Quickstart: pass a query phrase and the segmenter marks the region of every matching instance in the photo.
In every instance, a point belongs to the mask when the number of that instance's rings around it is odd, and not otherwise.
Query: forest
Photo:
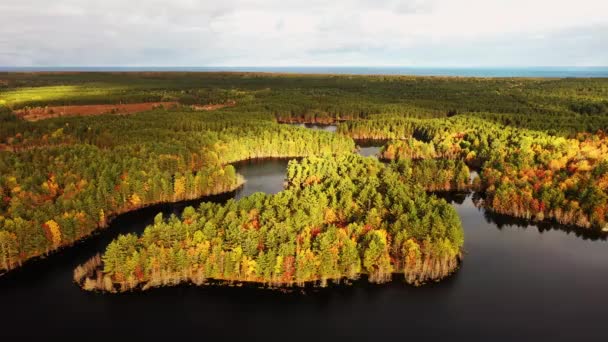
[[[254,118],[244,122],[236,115],[227,115],[220,118],[195,112],[171,113],[159,110],[142,116],[97,117],[54,119],[37,123],[31,133],[17,134],[8,150],[0,151],[0,194],[3,200],[0,204],[0,269],[10,269],[33,257],[42,255],[85,237],[98,228],[105,228],[113,216],[155,203],[181,201],[236,190],[243,181],[230,163],[241,160],[271,157],[299,157],[354,151],[354,142],[346,137],[320,132],[313,132]],[[182,118],[176,121],[173,115],[178,115]]]
[[[462,227],[452,208],[431,194],[438,191],[477,191],[481,195],[477,205],[502,214],[536,221],[551,220],[583,229],[608,230],[608,93],[608,79],[549,79],[267,74],[259,73],[0,73],[0,271],[10,270],[31,259],[70,245],[105,227],[116,215],[156,203],[173,202],[233,191],[246,181],[231,164],[237,161],[260,158],[307,158],[289,163],[286,190],[276,195],[257,195],[224,204],[205,203],[185,211],[182,217],[160,218],[140,236],[124,235],[109,245],[105,253],[74,274],[84,288],[114,291],[189,281],[200,284],[208,280],[258,282],[274,286],[356,279],[364,274],[372,282],[385,282],[391,273],[404,273],[407,283],[418,284],[442,278],[456,269],[462,246]],[[56,117],[31,123],[16,112],[35,107],[153,102],[172,101],[180,105],[127,115]],[[378,160],[354,155],[357,139],[370,139],[384,142]],[[337,133],[309,130],[284,123],[337,123]],[[196,110],[196,105],[236,104],[205,112]],[[469,170],[476,170],[480,176],[471,182]]]
[[[547,132],[513,127],[480,119],[476,116],[456,116],[451,118],[422,120],[412,119],[399,119],[399,126],[387,125],[385,131],[378,130],[377,122],[358,121],[356,125],[348,124],[341,128],[341,132],[348,134],[349,129],[356,130],[357,134],[368,131],[381,138],[388,138],[398,134],[407,136],[399,140],[392,140],[385,145],[381,153],[382,158],[395,161],[406,160],[440,161],[451,160],[455,161],[453,174],[458,174],[462,167],[457,163],[462,163],[479,170],[480,177],[476,180],[475,189],[484,195],[480,205],[503,214],[539,221],[552,219],[562,224],[608,231],[608,139],[601,129],[594,134],[580,133],[570,137],[556,135]]]

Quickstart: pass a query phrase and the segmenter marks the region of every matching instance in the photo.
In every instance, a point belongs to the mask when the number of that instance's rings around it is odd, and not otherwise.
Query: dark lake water
[[[204,287],[184,286],[156,289],[147,292],[110,295],[83,292],[72,281],[72,270],[108,244],[119,233],[142,231],[160,209],[166,214],[179,213],[185,206],[196,202],[157,206],[126,214],[116,219],[107,230],[86,241],[0,277],[0,341],[14,341],[17,336],[24,340],[74,337],[86,340],[236,340],[331,340],[380,341],[386,339],[404,340],[420,339],[504,341],[519,340],[584,341],[605,340],[605,323],[608,304],[608,245],[605,240],[588,237],[547,225],[532,225],[491,215],[475,207],[469,194],[447,196],[461,217],[465,231],[465,258],[460,270],[447,280],[418,288],[406,285],[399,276],[390,284],[374,285],[361,281],[351,286],[333,286],[325,289],[288,293],[245,287]],[[267,160],[238,164],[237,169],[249,180],[236,196],[245,196],[256,191],[273,193],[281,190],[287,161]],[[222,201],[230,196],[217,196],[210,200]]]

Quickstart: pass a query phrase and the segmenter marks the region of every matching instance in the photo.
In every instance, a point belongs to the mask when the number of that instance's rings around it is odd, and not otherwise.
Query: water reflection
[[[378,157],[381,149],[389,140],[383,139],[356,139],[357,151],[361,156],[367,157],[371,156]],[[334,124],[303,123],[290,123],[290,125],[316,130],[320,130],[330,132],[336,132],[338,126]]]
[[[330,132],[336,132],[337,128],[337,125],[333,124],[329,124],[311,123],[290,123],[290,125],[316,130],[318,130]]]
[[[289,159],[275,159],[262,159],[246,161],[233,164],[239,174],[243,176],[246,181],[243,187],[236,192],[235,199],[237,199],[248,196],[256,192],[263,192],[269,194],[274,194],[279,192],[284,189],[284,185],[286,178],[286,172]]]
[[[381,149],[386,144],[387,140],[356,139],[355,141],[357,145],[358,151],[360,155],[365,157],[372,156],[378,157]]]
[[[572,234],[579,238],[593,240],[607,240],[608,234],[595,229],[588,229],[560,224],[554,221],[548,220],[537,222],[497,213],[484,208],[479,208],[479,204],[482,199],[481,193],[459,192],[441,192],[433,194],[444,199],[449,203],[458,206],[468,206],[470,209],[475,208],[480,212],[487,223],[500,230],[516,227],[526,229],[530,228],[535,230],[541,234],[545,232],[554,230],[564,232],[568,234]]]

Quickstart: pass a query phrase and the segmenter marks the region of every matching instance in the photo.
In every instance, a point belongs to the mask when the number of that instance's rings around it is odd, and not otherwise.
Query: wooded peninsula
[[[608,230],[608,108],[608,79],[547,79],[265,74],[261,73],[0,73],[0,271],[9,271],[32,259],[57,251],[107,227],[115,216],[157,203],[175,202],[235,191],[247,180],[233,167],[234,162],[265,158],[289,158],[284,190],[276,194],[257,194],[223,203],[204,201],[197,207],[187,207],[180,216],[157,216],[141,235],[124,234],[108,245],[106,251],[75,270],[74,280],[85,289],[114,292],[185,283],[204,284],[210,281],[259,283],[271,286],[300,286],[364,278],[379,283],[390,281],[395,273],[413,285],[440,280],[456,271],[463,255],[464,233],[455,208],[433,194],[439,191],[476,191],[479,195],[475,205],[494,212],[535,221],[551,221],[597,232]],[[383,145],[377,158],[358,156],[356,145],[360,139],[375,140]],[[285,123],[320,123],[337,125],[336,133],[309,129]],[[479,176],[470,179],[471,169]]]

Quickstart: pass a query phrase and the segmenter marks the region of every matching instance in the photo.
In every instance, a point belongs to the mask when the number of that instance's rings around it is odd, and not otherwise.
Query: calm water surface
[[[71,282],[73,268],[104,248],[118,233],[141,232],[159,210],[167,214],[179,214],[188,203],[158,206],[123,215],[116,219],[106,231],[78,245],[0,277],[0,299],[2,306],[0,317],[0,341],[15,341],[16,336],[27,340],[74,336],[87,340],[235,340],[330,340],[379,341],[383,339],[410,340],[423,337],[447,340],[498,340],[605,341],[605,324],[608,305],[608,246],[606,241],[582,236],[546,225],[541,227],[490,215],[474,206],[469,194],[448,197],[460,215],[465,231],[465,259],[458,273],[445,281],[418,288],[405,285],[399,277],[389,284],[371,285],[363,282],[302,293],[288,293],[250,288],[180,286],[135,293],[108,295],[84,292]],[[237,164],[237,169],[249,180],[236,196],[241,197],[259,191],[274,193],[282,189],[287,161],[267,160],[261,162]],[[229,196],[211,198],[216,201],[226,200]]]
[[[387,141],[387,140],[360,139],[355,141],[357,146],[358,153],[363,156],[377,156],[379,153],[382,147]],[[330,132],[337,132],[337,124],[327,124],[305,123],[294,123],[290,125],[316,130],[320,130]]]
[[[388,141],[382,140],[355,140],[358,150],[359,154],[366,157],[371,156],[377,157],[379,154],[382,147]]]
[[[336,132],[337,128],[337,126],[333,124],[328,124],[308,123],[295,123],[290,125],[316,130],[318,130],[330,132]]]

